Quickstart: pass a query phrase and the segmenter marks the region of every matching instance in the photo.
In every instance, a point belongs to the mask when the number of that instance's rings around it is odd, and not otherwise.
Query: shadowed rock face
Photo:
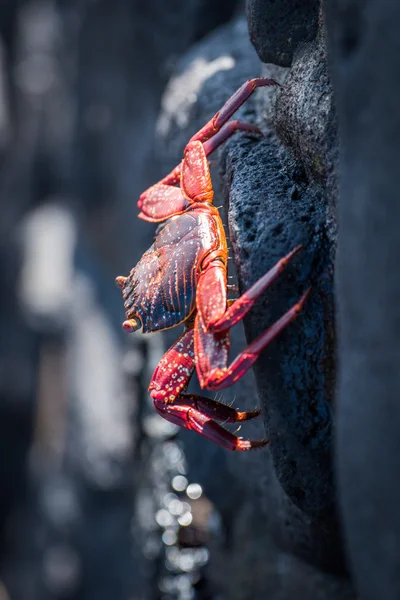
[[[245,321],[248,337],[252,339],[294,304],[307,287],[312,285],[312,292],[303,313],[263,354],[255,366],[257,382],[265,407],[265,420],[278,479],[293,502],[306,513],[315,515],[332,509],[335,493],[332,481],[331,450],[332,403],[334,391],[333,269],[336,235],[334,208],[336,197],[334,168],[337,151],[335,118],[326,66],[322,35],[317,40],[300,48],[285,79],[283,71],[277,76],[283,83],[282,91],[261,93],[254,97],[253,105],[259,119],[264,118],[268,139],[256,143],[242,136],[227,144],[223,166],[224,180],[228,196],[230,233],[240,282],[244,290],[280,258],[297,245],[302,245],[305,249],[268,294],[267,303],[261,300]],[[265,66],[263,75],[274,76],[277,70]]]
[[[294,73],[276,67],[263,70],[263,75],[290,82],[278,93],[260,89],[237,113],[238,118],[260,124],[265,134],[265,139],[238,134],[229,140],[220,155],[213,155],[210,159],[220,167],[212,176],[216,193],[222,186],[229,210],[229,229],[234,260],[242,290],[246,288],[291,249],[300,243],[305,247],[282,278],[257,305],[244,324],[248,339],[254,338],[294,303],[311,283],[313,290],[304,313],[261,357],[254,371],[264,410],[266,429],[271,441],[269,449],[261,452],[230,454],[208,444],[192,433],[184,434],[188,459],[194,472],[226,520],[231,546],[239,552],[241,515],[250,510],[257,518],[247,521],[247,535],[257,540],[256,530],[265,525],[265,539],[272,533],[286,549],[325,569],[338,570],[343,569],[343,557],[335,514],[331,459],[332,400],[334,391],[333,265],[335,230],[331,207],[334,203],[334,188],[329,188],[335,137],[323,138],[322,133],[327,122],[334,123],[328,78],[313,92],[313,69],[321,69],[318,53],[322,54],[320,37],[296,55]],[[260,74],[260,65],[249,44],[243,22],[239,20],[213,34],[185,56],[167,90],[159,123],[162,136],[157,148],[165,173],[180,160],[186,142],[222,105],[244,80]],[[254,407],[257,395],[251,376],[224,392],[223,399],[243,409]],[[260,437],[257,422],[245,424],[239,435],[251,438]],[[244,347],[244,341],[234,330],[231,357]],[[320,118],[314,115],[315,132],[311,126],[301,129],[316,106],[321,108]],[[293,115],[291,99],[301,92],[304,104]],[[265,561],[276,560],[261,545],[257,549]],[[308,146],[304,161],[300,161],[299,152],[306,138]],[[324,597],[337,597],[327,584]],[[302,69],[307,82],[303,90],[300,85]],[[339,592],[352,594],[345,584]],[[272,117],[280,124],[275,133]],[[287,139],[287,148],[278,137]],[[177,338],[171,331],[170,342]]]
[[[336,223],[338,146],[336,113],[333,100],[331,83],[327,65],[324,33],[321,17],[321,25],[316,39],[310,43],[299,45],[294,56],[292,66],[288,72],[283,89],[279,96],[275,113],[273,118],[276,134],[291,155],[304,169],[309,186],[319,187],[326,200],[327,226],[331,232],[331,237],[335,236]]]
[[[260,59],[265,63],[271,63],[285,67],[289,67],[299,43],[313,40],[317,34],[318,22],[319,0],[247,0],[246,7],[250,38]]]
[[[400,597],[400,487],[399,483],[400,461],[400,344],[400,289],[399,266],[400,247],[399,226],[400,217],[399,186],[400,114],[398,104],[399,91],[400,43],[398,28],[400,4],[388,1],[352,2],[344,0],[326,4],[332,70],[342,144],[339,214],[341,226],[338,250],[337,275],[340,368],[340,384],[338,392],[338,469],[344,525],[358,593],[363,600],[382,598],[393,600]]]
[[[261,301],[245,322],[246,332],[251,339],[292,305],[309,284],[314,288],[303,313],[263,354],[255,366],[257,384],[265,404],[265,417],[267,432],[271,440],[271,451],[278,479],[292,501],[304,512],[311,515],[325,515],[335,537],[334,497],[335,491],[332,480],[331,450],[332,402],[335,388],[334,357],[333,266],[336,238],[336,197],[337,129],[330,82],[327,70],[322,26],[315,40],[297,48],[290,71],[279,70],[270,66],[263,68],[263,75],[275,77],[284,84],[275,102],[269,92],[257,95],[252,103],[260,121],[264,120],[268,133],[265,141],[254,144],[242,137],[227,144],[223,166],[224,178],[229,204],[229,225],[239,278],[244,290],[291,248],[301,243],[305,250],[268,295],[268,310]]]
[[[293,502],[308,514],[317,514],[332,507],[334,492],[331,477],[331,401],[333,393],[333,344],[332,267],[329,256],[329,239],[324,225],[325,213],[324,198],[303,181],[294,200],[290,196],[294,180],[278,159],[278,146],[268,141],[254,144],[244,139],[228,148],[225,166],[226,181],[229,181],[230,226],[232,245],[237,262],[239,278],[243,289],[247,288],[292,248],[302,244],[305,248],[282,277],[259,303],[246,320],[246,331],[249,339],[253,339],[293,305],[309,285],[313,285],[312,292],[301,316],[264,351],[254,368],[258,386],[265,408],[264,416],[278,479]]]

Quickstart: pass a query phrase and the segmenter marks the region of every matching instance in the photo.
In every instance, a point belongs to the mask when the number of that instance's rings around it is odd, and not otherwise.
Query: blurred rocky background
[[[380,336],[386,331],[396,338],[396,279],[384,299],[375,294],[363,322],[352,319],[374,288],[374,271],[355,288],[356,272],[368,273],[367,256],[384,282],[387,264],[395,271],[397,253],[385,255],[396,243],[396,227],[377,256],[378,233],[367,224],[381,218],[374,203],[365,205],[350,196],[355,185],[361,195],[364,159],[376,184],[387,180],[388,204],[395,188],[395,167],[378,132],[380,115],[387,114],[387,135],[395,141],[395,105],[379,102],[396,79],[396,52],[379,67],[381,89],[374,104],[368,104],[372,67],[367,66],[381,38],[372,36],[356,70],[351,59],[361,46],[360,31],[373,26],[376,2],[337,0],[324,11],[319,1],[223,0],[3,0],[0,4],[0,421],[0,600],[311,600],[399,599],[398,503],[391,483],[396,480],[396,426],[391,403],[383,404],[393,438],[387,439],[367,376],[388,378],[390,398],[396,398],[396,355]],[[288,309],[311,284],[313,290],[302,315],[263,353],[253,372],[217,397],[244,410],[261,405],[264,417],[244,425],[239,434],[250,439],[270,438],[270,446],[256,452],[229,453],[190,432],[179,431],[155,414],[146,390],[159,358],[180,333],[129,336],[120,329],[124,314],[120,291],[114,285],[115,275],[127,274],[152,242],[156,227],[138,220],[136,202],[141,192],[179,163],[186,142],[245,80],[262,75],[279,80],[280,90],[259,89],[238,113],[239,118],[258,124],[265,137],[236,134],[211,159],[216,199],[230,237],[230,274],[243,291],[287,252],[302,243],[304,250],[232,336],[231,357]],[[335,462],[336,360],[334,265],[338,240],[338,213],[345,232],[341,247],[339,316],[342,329],[381,322],[372,310],[387,300],[386,321],[360,346],[377,343],[395,365],[386,372],[362,359],[356,333],[344,335],[340,351],[347,357],[339,397],[339,460]],[[382,166],[376,170],[362,122],[375,130]],[[379,20],[382,33],[397,21],[393,4],[386,0],[388,18]],[[346,162],[351,156],[359,179],[354,183]],[[363,109],[360,129],[355,128],[358,103]],[[338,126],[344,133],[343,155],[339,153]],[[339,187],[348,201],[339,204]],[[374,477],[377,468],[382,475],[378,486]],[[367,245],[368,231],[375,244]]]

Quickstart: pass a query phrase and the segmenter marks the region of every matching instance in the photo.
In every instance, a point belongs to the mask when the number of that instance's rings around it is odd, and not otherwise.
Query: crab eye
[[[122,327],[126,333],[132,333],[136,331],[142,327],[142,324],[140,319],[136,317],[134,317],[128,320],[127,320],[122,323]]]
[[[117,286],[118,287],[123,290],[126,284],[128,278],[123,276],[118,276],[117,278],[116,276],[115,282]]]

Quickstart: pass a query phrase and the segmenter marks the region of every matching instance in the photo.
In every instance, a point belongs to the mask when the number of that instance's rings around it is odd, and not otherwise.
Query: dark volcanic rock
[[[302,315],[264,353],[255,366],[257,382],[265,402],[266,425],[272,441],[271,448],[279,480],[294,503],[307,513],[314,514],[332,509],[334,494],[330,451],[331,441],[331,411],[335,382],[334,368],[333,267],[336,237],[335,203],[336,193],[337,130],[330,83],[327,74],[323,38],[321,34],[315,41],[304,45],[298,53],[278,95],[275,109],[268,100],[262,104],[257,97],[258,111],[267,116],[268,139],[253,145],[243,137],[227,145],[225,175],[229,196],[231,236],[241,282],[246,289],[282,256],[298,245],[303,245],[305,251],[297,257],[294,265],[268,295],[268,312],[262,301],[246,321],[248,335],[252,338],[293,304],[308,285],[312,284],[312,292]],[[273,77],[274,71],[264,66],[264,75]],[[289,426],[291,436],[283,435]]]
[[[337,122],[326,58],[325,41],[322,28],[313,43],[301,44],[295,54],[292,65],[279,98],[274,120],[274,125],[277,134],[292,156],[304,167],[308,179],[314,186],[319,185],[327,197],[332,219],[331,226],[336,220],[335,212],[337,199],[337,158],[338,153]]]
[[[400,4],[389,1],[351,2],[346,0],[327,4],[327,27],[331,44],[332,69],[342,143],[339,215],[341,225],[337,269],[339,306],[338,316],[340,337],[340,385],[338,397],[338,469],[345,530],[359,595],[364,600],[382,599],[393,600],[400,597],[400,483],[400,403],[400,280],[399,276],[400,238],[400,210],[398,186],[398,160],[400,149],[400,114],[398,104],[399,91],[400,43],[398,32]]]
[[[264,526],[266,537],[273,531],[282,545],[315,564],[334,570],[342,568],[343,558],[335,513],[331,458],[331,402],[334,390],[332,258],[335,239],[325,223],[329,208],[329,196],[320,183],[310,181],[304,165],[285,149],[272,132],[273,90],[258,90],[255,97],[237,113],[239,118],[253,122],[258,106],[262,127],[267,113],[269,120],[265,140],[238,134],[227,143],[221,161],[214,155],[211,163],[218,162],[222,170],[224,189],[229,198],[229,220],[233,254],[243,290],[297,244],[303,244],[305,248],[282,278],[268,293],[268,310],[263,298],[248,320],[246,329],[249,338],[254,337],[293,304],[311,283],[313,290],[303,315],[263,355],[255,372],[265,411],[267,431],[271,438],[270,450],[240,454],[223,452],[190,433],[185,435],[187,456],[191,468],[226,520],[229,547],[238,551],[242,543],[241,516],[249,512],[255,515],[254,521],[247,520],[246,535],[255,540],[257,556],[262,556],[265,563],[278,560],[280,550],[267,550],[255,532]],[[260,65],[249,44],[243,21],[239,20],[212,35],[186,55],[164,98],[159,125],[161,135],[158,150],[165,173],[180,160],[185,143],[219,108],[244,80],[259,75]],[[256,392],[249,374],[234,387],[224,391],[223,399],[243,408],[254,407]],[[255,424],[248,423],[239,434],[251,438],[260,437]],[[232,357],[244,347],[244,341],[233,331]],[[346,583],[340,592],[326,589],[322,598],[342,597],[345,589],[351,594]],[[276,67],[267,73],[283,82],[285,71]],[[262,597],[262,587],[251,589],[251,598]],[[213,172],[214,189],[219,190],[218,176]],[[251,568],[247,556],[241,569]],[[270,585],[270,579],[261,577],[264,585]],[[276,472],[272,470],[269,454],[274,461]],[[292,597],[287,587],[285,597]],[[218,464],[218,478],[214,472]]]
[[[313,0],[258,0],[247,0],[246,5],[250,38],[261,60],[266,63],[271,63],[286,67],[290,66],[295,51],[299,43],[311,41],[316,36],[318,28],[318,22],[319,0]]]
[[[324,199],[306,185],[299,186],[295,198],[292,197],[293,173],[287,172],[278,158],[278,147],[267,141],[254,143],[243,138],[229,146],[225,170],[226,179],[229,183],[230,223],[231,238],[243,289],[247,288],[282,257],[298,245],[304,245],[304,251],[298,255],[281,279],[268,293],[267,300],[262,299],[247,319],[247,330],[250,338],[254,338],[294,304],[309,285],[313,284],[312,292],[301,316],[261,356],[255,367],[259,388],[265,402],[266,422],[271,443],[271,448],[280,481],[291,498],[302,510],[311,513],[326,509],[332,502],[333,489],[330,482],[330,443],[332,383],[332,371],[329,367],[332,349],[332,268],[329,262],[329,243],[324,225],[325,211]]]
[[[243,138],[228,145],[224,171],[229,193],[231,239],[241,285],[246,289],[291,249],[302,243],[305,249],[268,293],[267,306],[265,299],[260,300],[247,319],[245,325],[249,340],[254,338],[293,305],[308,286],[313,285],[310,297],[301,316],[261,355],[254,368],[258,387],[264,404],[267,433],[271,441],[270,448],[278,480],[293,503],[307,514],[326,521],[321,530],[319,541],[322,545],[317,552],[315,545],[312,552],[321,554],[320,559],[335,562],[338,540],[332,541],[335,537],[334,498],[335,492],[332,480],[331,449],[331,402],[334,388],[333,359],[333,313],[331,243],[325,225],[326,202],[312,186],[296,181],[296,174],[285,169],[279,158],[279,149],[272,141],[253,142]],[[303,547],[302,554],[310,552]]]

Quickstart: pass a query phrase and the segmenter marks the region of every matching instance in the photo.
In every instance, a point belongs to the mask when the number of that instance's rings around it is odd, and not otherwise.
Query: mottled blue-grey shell
[[[143,332],[152,332],[170,328],[185,320],[193,311],[195,307],[196,282],[198,267],[205,256],[211,251],[219,247],[219,237],[213,214],[192,211],[170,218],[158,234],[154,243],[131,272],[126,282],[123,292],[127,319],[139,316],[143,326]]]

